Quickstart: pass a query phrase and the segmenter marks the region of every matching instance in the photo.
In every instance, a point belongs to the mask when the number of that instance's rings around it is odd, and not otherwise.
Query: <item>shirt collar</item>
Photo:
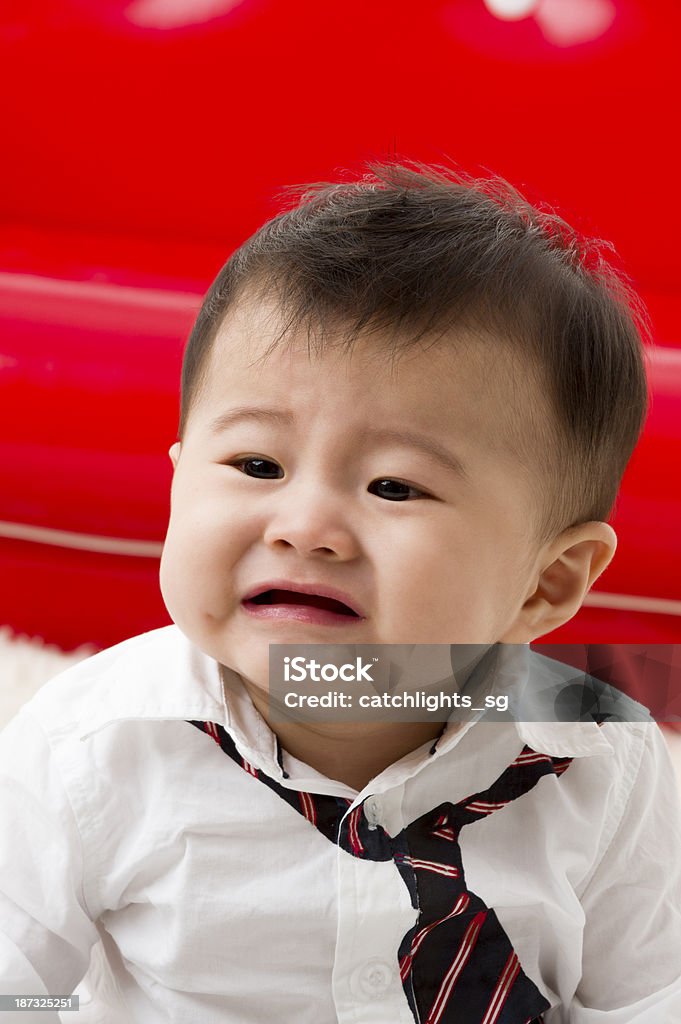
[[[218,663],[194,645],[173,625],[141,635],[104,651],[67,670],[74,679],[83,681],[83,689],[78,734],[82,740],[113,722],[125,720],[193,720],[218,722],[228,731],[245,757],[250,758],[272,776],[283,777],[276,735],[260,715],[235,672],[225,672],[230,685],[223,688]],[[574,669],[542,657],[523,644],[498,644],[492,670],[484,658],[476,670],[486,689],[524,696],[552,692],[550,688],[576,675]],[[520,740],[537,751],[560,757],[576,757],[612,753],[612,747],[596,722],[562,722],[529,720],[514,721]],[[395,778],[414,774],[422,766],[452,750],[483,715],[477,714],[464,723],[448,722],[436,743],[424,745],[393,766]]]
[[[570,667],[535,654],[527,644],[496,644],[478,664],[465,684],[486,692],[506,693],[514,699],[518,708],[526,707],[528,715],[536,716],[541,710],[533,699],[538,695],[549,693],[576,674]],[[320,773],[287,755],[297,768],[295,779],[288,784],[277,738],[255,707],[237,674],[223,667],[225,725],[242,752],[248,752],[269,775],[291,786],[318,785],[322,781],[329,783]],[[539,752],[558,757],[577,757],[613,753],[613,748],[596,722],[545,722],[513,719],[513,723],[523,744]],[[454,748],[464,736],[485,715],[475,714],[468,720],[447,722],[438,740],[426,743],[380,773],[375,780],[381,790],[401,784],[431,762]],[[501,725],[510,726],[506,719]],[[344,784],[332,783],[345,789]],[[372,791],[377,788],[372,782]]]
[[[117,721],[137,719],[162,720],[182,719],[224,722],[224,701],[216,662],[193,645],[174,624],[139,635],[98,653],[67,670],[73,685],[82,688],[78,705],[79,715],[77,734],[82,739]],[[50,686],[49,682],[43,689],[47,696]]]
[[[246,759],[255,763],[270,775],[281,775],[277,738],[256,709],[235,672],[228,673],[233,682],[226,700],[218,662],[195,646],[174,624],[132,638],[87,659],[68,671],[75,683],[82,676],[83,694],[77,699],[80,712],[78,735],[82,741],[110,724],[126,720],[168,720],[205,721],[218,723],[228,731]]]
[[[596,721],[555,721],[555,695],[570,682],[581,677],[577,669],[537,654],[526,644],[512,644],[500,643],[493,645],[466,682],[464,691],[469,690],[477,695],[476,704],[481,704],[480,697],[489,694],[507,694],[513,712],[510,717],[522,742],[538,752],[558,757],[577,757],[613,753],[613,748]],[[495,721],[492,714],[483,712],[472,715],[464,725],[452,728],[452,720],[446,724],[443,732],[430,750],[431,756],[442,755],[455,746],[472,725],[479,721]]]

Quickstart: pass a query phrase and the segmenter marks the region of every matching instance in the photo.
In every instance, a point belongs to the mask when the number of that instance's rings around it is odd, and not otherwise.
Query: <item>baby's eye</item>
[[[387,478],[374,481],[369,487],[369,491],[387,499],[394,501],[403,501],[407,500],[411,497],[415,497],[419,498],[428,497],[425,493],[401,481]]]
[[[254,457],[239,459],[229,464],[241,469],[245,475],[254,477],[260,479],[275,479],[283,477],[284,473],[280,466],[269,460]]]

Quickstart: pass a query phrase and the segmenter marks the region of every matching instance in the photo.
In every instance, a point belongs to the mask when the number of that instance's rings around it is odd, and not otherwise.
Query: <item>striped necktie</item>
[[[573,759],[552,757],[525,747],[490,787],[455,803],[445,802],[425,813],[392,838],[380,825],[370,825],[364,812],[364,802],[347,815],[350,799],[288,789],[245,760],[224,728],[217,723],[189,722],[210,736],[239,766],[277,794],[329,840],[355,857],[375,861],[393,860],[408,889],[413,907],[419,910],[417,921],[403,938],[398,953],[400,978],[415,1021],[421,1024],[539,1024],[550,1005],[525,973],[494,911],[467,887],[458,838],[463,828],[494,813],[532,789],[546,775],[561,776]]]

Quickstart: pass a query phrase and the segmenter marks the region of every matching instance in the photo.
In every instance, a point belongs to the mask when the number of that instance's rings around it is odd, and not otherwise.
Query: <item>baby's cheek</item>
[[[425,545],[409,547],[405,545],[401,549],[396,546],[392,582],[383,590],[387,597],[386,614],[391,624],[390,631],[396,643],[444,643],[449,641],[441,636],[444,624],[451,621],[451,610],[457,602],[456,571],[437,550],[429,550]]]
[[[177,622],[178,604],[180,589],[177,583],[179,578],[178,571],[179,567],[175,555],[175,549],[169,535],[166,540],[161,560],[159,578],[161,592],[165,606],[172,620]]]

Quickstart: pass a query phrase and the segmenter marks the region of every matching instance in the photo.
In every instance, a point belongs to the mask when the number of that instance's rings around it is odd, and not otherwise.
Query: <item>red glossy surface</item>
[[[165,452],[175,436],[181,349],[203,291],[229,252],[280,207],[275,194],[287,184],[336,178],[343,168],[359,169],[365,159],[395,155],[496,170],[529,193],[549,201],[585,232],[610,239],[650,309],[657,350],[650,370],[655,400],[646,433],[626,477],[614,524],[620,539],[618,555],[597,586],[604,592],[679,602],[681,496],[678,473],[681,439],[680,270],[676,253],[681,221],[675,178],[681,8],[669,0],[572,0],[572,29],[556,22],[557,0],[540,0],[533,16],[512,23],[494,18],[481,0],[425,0],[417,5],[390,2],[320,5],[301,0],[171,0],[59,0],[8,0],[0,12],[3,159],[0,174],[0,519],[99,536],[161,542],[167,517],[170,463]],[[72,550],[4,537],[0,541],[0,621],[70,647],[89,640],[102,646],[168,621],[157,588],[157,559]],[[670,642],[679,639],[681,616],[660,611],[585,608],[557,637],[582,642]]]

